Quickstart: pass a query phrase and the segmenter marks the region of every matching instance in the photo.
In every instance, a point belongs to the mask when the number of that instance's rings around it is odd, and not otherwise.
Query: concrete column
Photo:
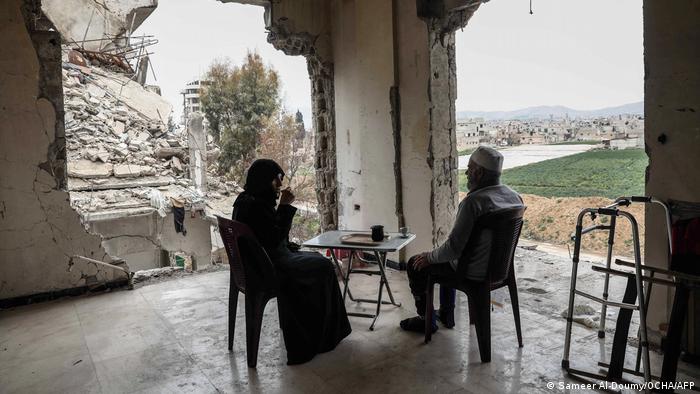
[[[203,116],[199,113],[189,114],[187,128],[188,137],[189,165],[190,177],[193,181],[195,188],[203,194],[207,191],[206,166],[206,132],[203,126]]]
[[[313,124],[315,135],[315,159],[316,189],[320,221],[322,230],[338,229],[338,204],[336,191],[337,187],[336,166],[336,141],[333,64],[321,61],[318,57],[307,56],[307,61],[309,76],[311,80]]]
[[[649,160],[647,172],[646,194],[665,200],[673,199],[700,203],[700,144],[700,76],[697,71],[700,67],[700,24],[700,4],[692,0],[668,2],[644,0],[645,110],[645,145]],[[658,207],[648,207],[646,215],[645,263],[668,269],[667,240],[662,213]],[[659,333],[667,322],[674,291],[662,286],[654,286],[648,317],[648,327],[658,335],[651,339],[659,340]],[[689,330],[690,343],[700,343],[699,323],[691,306]],[[695,345],[696,355],[700,346]]]
[[[414,2],[384,0],[370,3],[360,2],[336,2],[333,10],[332,39],[335,70],[339,224],[341,228],[365,229],[374,224],[383,224],[389,231],[396,231],[402,219],[418,237],[400,258],[404,260],[414,253],[431,249],[444,241],[454,221],[458,194],[455,124],[456,74],[454,46],[454,30],[464,25],[478,6],[421,20]]]
[[[419,237],[402,256],[392,256],[404,260],[413,253],[430,249],[444,240],[454,221],[457,196],[457,163],[455,137],[454,101],[456,93],[453,31],[465,24],[480,3],[473,0],[461,2],[458,11],[446,9],[434,15],[419,15],[416,2],[384,0],[372,1],[340,1],[303,0],[272,4],[269,42],[288,54],[307,56],[312,83],[314,124],[317,135],[316,167],[319,208],[324,229],[332,228],[333,221],[342,229],[367,229],[374,224],[383,224],[388,231],[396,231],[401,224],[407,225]],[[337,208],[337,222],[332,220]]]
[[[307,61],[307,67],[311,85],[312,111],[312,122],[315,135],[315,159],[314,163],[316,182],[317,207],[322,231],[338,228],[338,210],[336,166],[336,138],[334,80],[334,65],[331,60],[331,52],[329,27],[327,23],[329,3],[324,0],[304,0],[295,2],[282,2],[273,4],[273,13],[275,18],[268,27],[268,42],[289,56],[304,56]]]
[[[364,230],[375,224],[383,224],[388,231],[395,231],[397,227],[395,208],[395,181],[393,168],[394,150],[389,95],[393,80],[392,8],[390,0],[371,2],[337,2],[334,10],[332,39],[335,70],[336,140],[339,224],[340,228]]]
[[[148,55],[144,55],[140,60],[138,64],[138,68],[136,71],[136,76],[135,81],[141,85],[141,86],[145,86],[147,79],[148,70],[149,64],[149,59]]]

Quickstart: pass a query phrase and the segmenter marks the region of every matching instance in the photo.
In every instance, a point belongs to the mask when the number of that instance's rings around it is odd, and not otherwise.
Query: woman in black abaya
[[[351,330],[333,266],[329,260],[314,252],[291,251],[288,246],[288,236],[296,209],[292,204],[295,198],[289,189],[280,190],[284,173],[280,166],[272,160],[260,159],[254,162],[248,170],[244,191],[237,197],[233,207],[233,219],[247,224],[252,230],[274,264],[279,282],[278,306],[280,322],[287,351],[288,364],[299,364],[311,360],[316,354],[333,350],[341,340],[350,334]],[[281,204],[276,209],[278,197]]]

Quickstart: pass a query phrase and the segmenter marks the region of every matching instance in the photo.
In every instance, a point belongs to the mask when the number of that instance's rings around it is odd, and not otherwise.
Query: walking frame
[[[585,208],[578,215],[575,234],[571,236],[575,244],[572,259],[572,269],[562,367],[571,375],[608,381],[627,382],[622,376],[623,372],[644,378],[645,382],[651,383],[653,378],[659,382],[659,377],[651,375],[648,344],[646,317],[653,283],[675,287],[679,285],[679,280],[697,281],[698,277],[658,268],[642,264],[638,226],[637,221],[631,213],[618,209],[637,202],[647,204],[656,204],[662,206],[665,212],[668,241],[668,255],[672,254],[671,217],[670,210],[667,204],[653,197],[634,196],[617,198],[612,205],[600,208]],[[573,318],[574,301],[576,294],[602,304],[598,337],[604,339],[607,307],[616,307],[620,309],[614,337],[610,363],[599,362],[598,365],[607,369],[607,375],[598,374],[571,368],[569,359]],[[591,270],[605,274],[602,298],[576,289],[577,275],[582,235],[598,230],[608,231],[608,247],[605,267],[593,266]],[[623,217],[629,221],[633,237],[634,263],[616,259],[614,264],[635,269],[634,272],[624,271],[611,268],[615,231],[618,217]],[[639,326],[636,365],[634,371],[623,367],[631,316],[634,310],[639,312],[640,322]],[[628,283],[622,302],[608,301],[609,280],[611,275],[627,277]],[[581,222],[588,213],[593,220],[598,215],[610,217],[610,224],[595,224],[584,229]],[[673,281],[654,277],[656,273],[673,278]],[[640,363],[643,363],[643,371],[640,372]],[[646,289],[643,282],[647,283]]]

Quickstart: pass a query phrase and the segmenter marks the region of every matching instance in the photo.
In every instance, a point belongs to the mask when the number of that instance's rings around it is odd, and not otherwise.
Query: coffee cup
[[[382,225],[375,225],[371,226],[371,239],[376,242],[379,242],[384,240],[384,226]]]
[[[406,238],[408,238],[409,234],[409,228],[407,227],[401,227],[399,230],[401,237]]]

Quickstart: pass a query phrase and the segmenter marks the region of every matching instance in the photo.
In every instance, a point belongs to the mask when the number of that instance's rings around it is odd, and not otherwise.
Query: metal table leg
[[[346,297],[346,293],[349,296],[351,301],[356,301],[356,300],[353,296],[349,287],[349,283],[350,273],[352,272],[353,260],[354,253],[351,250],[351,252],[348,259],[348,267],[347,267],[344,280],[346,284],[343,294],[343,300],[345,301]]]
[[[400,307],[402,303],[396,303],[389,285],[389,283],[385,273],[385,269],[386,263],[387,253],[383,253],[375,252],[375,256],[378,260],[378,264],[381,274],[381,278],[384,282],[392,305]],[[380,294],[380,301],[381,299],[381,292]],[[381,254],[381,259],[379,258]]]
[[[371,325],[370,326],[369,330],[372,331],[374,330],[374,326],[379,315],[381,309],[383,288],[385,281],[383,271],[382,272],[382,276],[380,279],[377,304],[376,311]],[[381,268],[381,264],[380,262],[380,266]]]
[[[376,261],[379,271],[363,270],[353,270],[352,265],[354,253],[351,253],[347,269],[344,273],[334,250],[331,247],[330,251],[332,259],[338,271],[341,275],[344,284],[343,295],[343,302],[348,297],[353,301],[357,302],[376,303],[376,314],[353,312],[347,312],[348,316],[364,317],[373,319],[372,323],[369,329],[373,330],[381,309],[381,304],[388,305],[401,306],[401,303],[396,302],[390,288],[385,270],[387,253],[374,251]],[[350,273],[362,273],[370,275],[380,275],[379,291],[376,299],[354,298],[349,287]],[[382,301],[383,292],[385,285],[390,299],[390,301]]]
[[[349,273],[351,268],[352,260],[350,258],[347,275],[344,275],[334,250],[331,247],[330,250],[331,256],[336,268],[342,279],[344,284],[343,297],[344,301],[346,293],[350,296],[351,300],[355,301],[354,300],[352,295],[348,286],[349,280]]]

